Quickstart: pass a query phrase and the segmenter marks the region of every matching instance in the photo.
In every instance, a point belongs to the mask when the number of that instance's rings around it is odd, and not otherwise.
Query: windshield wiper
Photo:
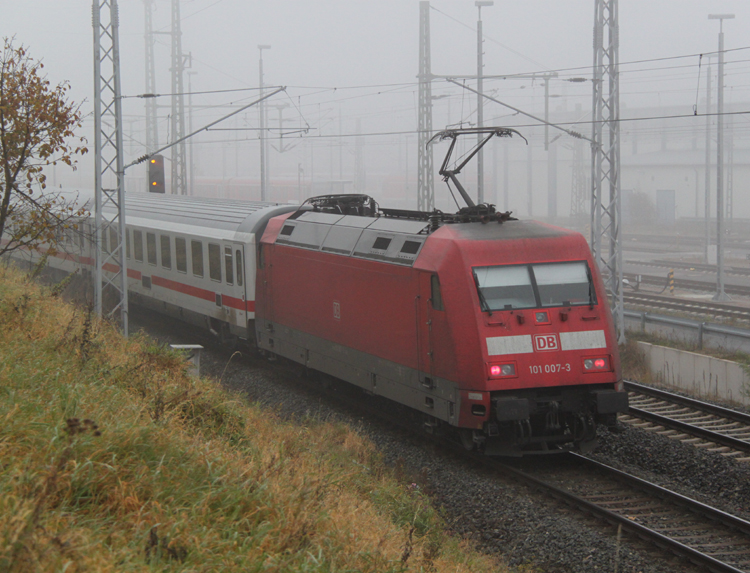
[[[492,316],[492,311],[489,306],[484,296],[481,288],[479,284],[478,278],[475,272],[472,272],[475,284],[477,289],[478,295],[480,302],[480,307],[483,311],[487,311],[489,316]]]
[[[586,270],[589,284],[589,303],[590,309],[593,309],[594,303],[594,292],[595,294],[594,288],[593,279],[591,271],[587,266]]]

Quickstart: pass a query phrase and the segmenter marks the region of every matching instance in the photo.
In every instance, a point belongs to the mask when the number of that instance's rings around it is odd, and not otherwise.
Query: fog
[[[258,97],[259,43],[272,46],[263,52],[264,84],[287,89],[268,101],[270,200],[297,201],[318,193],[360,191],[374,196],[381,204],[417,208],[417,85],[419,37],[419,2],[415,0],[337,1],[181,0],[182,49],[193,58],[183,85],[192,89],[192,125],[196,130]],[[730,155],[725,151],[735,219],[750,218],[750,117],[750,50],[742,33],[750,23],[750,4],[738,1],[620,1],[620,82],[622,122],[622,190],[656,207],[658,194],[673,191],[677,219],[704,216],[707,59],[697,55],[717,51],[719,23],[706,19],[709,13],[734,13],[737,19],[724,21],[726,60],[725,97]],[[482,9],[485,75],[558,73],[549,85],[551,122],[584,122],[575,128],[590,137],[592,60],[593,0],[497,2]],[[529,141],[531,154],[521,138],[493,141],[485,153],[485,198],[520,215],[561,219],[578,214],[572,191],[576,185],[588,185],[590,154],[588,146],[552,128],[547,151],[539,123],[490,101],[484,106],[484,125],[515,126]],[[72,99],[81,103],[85,118],[83,132],[93,148],[93,38],[90,1],[56,2],[49,0],[0,1],[2,34],[28,47],[32,56],[43,60],[51,83],[70,81]],[[192,139],[196,195],[259,199],[260,150],[258,108],[251,108]],[[145,153],[144,100],[134,97],[145,92],[144,5],[141,0],[120,0],[120,42],[126,164]],[[440,75],[475,76],[477,7],[469,0],[430,2],[432,73]],[[476,122],[476,95],[438,78],[433,83],[433,128],[470,127]],[[540,117],[544,112],[544,82],[539,79],[487,79],[483,87],[492,97]],[[157,93],[170,94],[170,0],[155,0]],[[47,173],[54,186],[93,188],[93,149],[72,172],[61,166]],[[159,143],[169,143],[170,97],[158,97]],[[145,191],[145,166],[133,166],[127,172],[126,189]],[[456,206],[435,173],[436,206],[452,211]],[[462,177],[468,192],[476,197],[476,163],[469,164]],[[436,173],[447,147],[445,143],[434,146]],[[715,162],[715,117],[710,128],[713,135],[711,162]],[[715,59],[712,64],[713,88],[717,83]],[[458,154],[466,152],[472,142],[466,141]],[[466,85],[476,88],[476,79],[466,79]],[[715,171],[710,180],[715,194]]]

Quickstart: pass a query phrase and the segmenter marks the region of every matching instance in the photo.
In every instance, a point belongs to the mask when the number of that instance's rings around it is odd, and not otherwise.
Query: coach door
[[[247,296],[246,271],[244,263],[244,245],[240,243],[223,243],[224,274],[228,289],[231,293],[231,297],[224,305],[232,309],[232,323],[243,328],[247,327]]]

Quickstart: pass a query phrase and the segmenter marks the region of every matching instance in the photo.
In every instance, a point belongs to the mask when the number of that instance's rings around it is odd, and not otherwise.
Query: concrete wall
[[[655,382],[687,392],[697,397],[731,402],[750,407],[750,376],[738,363],[689,352],[638,341],[638,348],[645,356]]]

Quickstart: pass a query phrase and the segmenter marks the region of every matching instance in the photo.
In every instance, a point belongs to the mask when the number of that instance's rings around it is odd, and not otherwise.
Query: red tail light
[[[491,378],[499,378],[516,377],[516,368],[515,363],[505,363],[501,364],[489,364],[489,374]]]
[[[603,356],[599,357],[595,357],[585,358],[583,361],[583,368],[584,372],[593,372],[610,371],[610,363],[609,356]]]

